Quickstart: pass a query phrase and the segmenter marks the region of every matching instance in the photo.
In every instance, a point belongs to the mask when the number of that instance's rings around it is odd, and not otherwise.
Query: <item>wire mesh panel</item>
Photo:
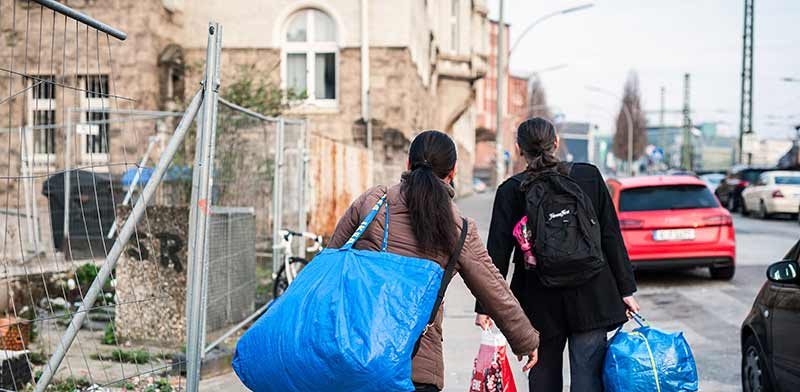
[[[116,53],[124,36],[53,1],[0,0],[0,28],[4,32],[0,48],[0,251],[0,350],[6,355],[1,357],[0,388],[8,390],[30,389],[38,377],[44,377],[37,389],[42,390],[47,382],[55,390],[87,389],[91,386],[145,389],[154,377],[181,389],[182,378],[170,375],[173,353],[181,352],[183,321],[154,320],[159,309],[183,307],[183,295],[163,289],[176,286],[185,278],[188,209],[185,201],[155,196],[131,232],[121,226],[142,194],[142,187],[165,172],[151,169],[166,152],[169,136],[181,113],[143,112],[134,109],[139,103],[118,90]],[[176,164],[165,178],[185,179],[183,169]],[[114,270],[110,266],[119,250],[123,256]],[[164,330],[160,333],[139,333],[153,326]]]
[[[206,329],[210,334],[240,322],[255,311],[256,277],[255,232],[255,208],[237,208],[213,207],[209,237],[208,293]]]
[[[257,278],[256,307],[265,304],[271,297],[273,273],[281,259],[274,257],[275,245],[280,246],[280,242],[275,242],[276,230],[289,229],[296,231],[305,231],[306,167],[307,156],[306,145],[306,125],[304,121],[267,117],[223,100],[219,110],[215,157],[214,206],[241,208],[253,208],[255,217],[256,274]],[[301,254],[301,244],[297,241],[293,250],[295,255]]]

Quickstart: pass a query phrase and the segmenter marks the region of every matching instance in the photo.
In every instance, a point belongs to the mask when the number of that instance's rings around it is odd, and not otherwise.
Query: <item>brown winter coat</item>
[[[475,222],[469,218],[469,231],[456,268],[470,290],[492,318],[506,337],[514,353],[520,355],[526,354],[539,346],[539,336],[490,258],[479,236]],[[419,252],[411,226],[410,217],[399,184],[391,187],[380,186],[370,189],[355,200],[338,223],[328,247],[337,249],[345,243],[378,200],[386,193],[390,212],[390,227],[388,241],[388,252],[411,257],[419,257],[432,260],[444,267],[451,255],[436,255]],[[413,359],[412,380],[416,383],[433,384],[442,389],[444,381],[444,367],[442,349],[442,309],[440,309],[433,327],[423,336],[418,353]],[[370,250],[379,250],[382,242],[385,217],[381,211],[355,245],[355,249]],[[453,210],[457,224],[452,230],[459,233],[462,222],[460,213],[453,203]]]

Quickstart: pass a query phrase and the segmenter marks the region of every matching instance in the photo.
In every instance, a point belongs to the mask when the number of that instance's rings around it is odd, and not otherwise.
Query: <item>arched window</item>
[[[321,103],[335,103],[338,93],[338,51],[336,26],[331,16],[317,9],[308,8],[296,12],[290,16],[284,36],[283,53],[283,76],[285,87],[297,93],[305,92],[309,101]]]

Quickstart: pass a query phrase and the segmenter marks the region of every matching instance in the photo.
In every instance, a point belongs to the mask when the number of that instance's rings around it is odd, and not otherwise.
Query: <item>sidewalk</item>
[[[444,391],[453,392],[463,392],[468,390],[474,358],[478,350],[480,339],[480,330],[474,324],[474,298],[458,275],[453,280],[446,294],[444,312],[444,350],[446,379]],[[493,192],[488,192],[457,201],[463,215],[475,219],[482,237],[485,241],[491,217],[491,208],[493,200]],[[232,372],[226,375],[201,381],[200,391],[229,392],[247,391]],[[515,373],[515,379],[518,392],[528,391],[526,375],[521,372],[522,364],[512,357],[511,363]],[[565,375],[565,383],[568,383],[568,375]]]

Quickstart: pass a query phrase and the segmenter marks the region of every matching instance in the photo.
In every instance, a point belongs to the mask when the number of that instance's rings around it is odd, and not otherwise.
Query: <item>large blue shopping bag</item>
[[[411,361],[417,342],[440,304],[444,289],[452,275],[453,257],[448,264],[446,273],[437,263],[424,259],[400,256],[386,252],[389,218],[387,203],[382,251],[365,251],[352,248],[386,202],[386,196],[380,199],[349,240],[341,249],[325,249],[299,274],[284,294],[274,301],[264,314],[238,341],[232,365],[237,375],[246,386],[256,392],[279,391],[364,391],[414,391],[411,379]],[[463,231],[458,253],[467,233]]]
[[[621,331],[621,327],[610,341],[605,359],[603,378],[606,392],[693,392],[698,390],[698,378],[695,361],[691,350],[682,332],[668,333],[652,328],[637,314],[632,318],[641,326],[632,332]]]

